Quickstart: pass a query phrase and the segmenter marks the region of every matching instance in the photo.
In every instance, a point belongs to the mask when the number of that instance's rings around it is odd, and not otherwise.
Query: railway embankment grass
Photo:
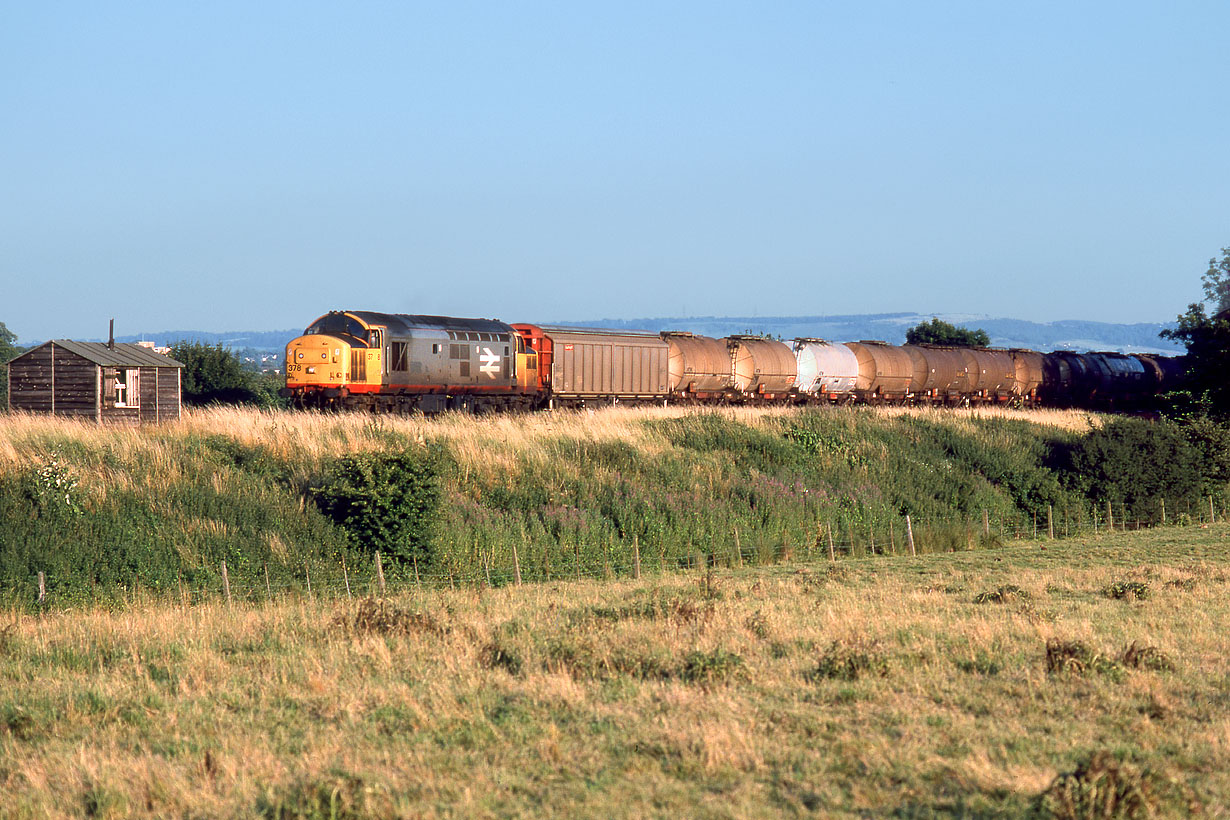
[[[215,409],[187,412],[182,422],[149,429],[116,429],[28,416],[0,416],[0,595],[33,606],[42,572],[45,606],[121,601],[152,595],[184,600],[219,594],[225,582],[237,597],[260,598],[288,589],[363,590],[375,584],[375,551],[390,584],[471,585],[660,573],[702,566],[740,566],[833,552],[852,556],[908,552],[952,551],[1169,519],[1197,522],[1224,507],[1224,488],[1192,461],[1194,448],[1170,428],[1130,421],[1139,440],[1111,440],[1106,455],[1085,446],[1105,419],[1078,412],[806,410],[618,410],[494,417],[397,418]]]
[[[12,818],[118,817],[781,817],[1148,817],[1225,816],[1230,788],[1230,527],[1221,524],[1102,535],[968,552],[785,561],[769,566],[692,570],[661,576],[454,590],[410,588],[380,601],[283,594],[268,602],[180,606],[163,603],[0,616],[0,814]]]

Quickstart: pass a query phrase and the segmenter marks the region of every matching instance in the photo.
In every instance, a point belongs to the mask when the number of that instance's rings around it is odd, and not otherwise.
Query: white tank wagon
[[[801,393],[834,402],[843,402],[853,398],[853,391],[858,380],[859,370],[858,356],[848,347],[818,339],[800,338],[794,341],[793,347],[796,359],[797,373],[794,386]]]

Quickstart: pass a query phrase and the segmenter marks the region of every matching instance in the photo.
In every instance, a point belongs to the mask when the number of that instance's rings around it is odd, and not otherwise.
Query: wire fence
[[[1154,517],[1131,516],[1112,503],[1079,511],[1079,515],[1050,507],[1027,522],[992,518],[987,512],[958,521],[916,522],[908,515],[886,522],[858,525],[850,520],[817,524],[814,538],[791,543],[784,532],[780,540],[752,532],[750,538],[733,530],[727,543],[713,543],[681,553],[662,544],[642,544],[636,539],[596,557],[593,551],[559,545],[551,560],[541,560],[552,552],[527,543],[520,550],[513,543],[509,556],[479,549],[465,561],[447,558],[423,567],[416,560],[395,564],[376,551],[358,561],[310,559],[297,568],[282,564],[271,574],[269,564],[230,566],[223,560],[215,567],[197,568],[189,581],[180,574],[173,585],[163,579],[143,580],[139,571],[117,590],[60,583],[49,571],[41,570],[4,593],[9,608],[40,611],[100,603],[132,605],[160,602],[190,606],[207,603],[258,604],[289,598],[336,600],[442,590],[483,589],[527,584],[664,577],[714,568],[735,568],[792,562],[811,564],[881,556],[902,556],[981,549],[1016,544],[1037,543],[1167,526],[1199,525],[1228,520],[1227,510],[1217,509],[1211,496],[1198,508],[1186,503],[1182,512],[1167,512],[1166,503],[1159,502]]]

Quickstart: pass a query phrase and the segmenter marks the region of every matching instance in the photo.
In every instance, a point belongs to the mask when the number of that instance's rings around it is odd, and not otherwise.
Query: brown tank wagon
[[[859,365],[859,375],[854,390],[855,395],[859,400],[877,404],[885,401],[898,402],[903,401],[908,397],[913,376],[913,363],[908,353],[901,348],[878,340],[845,343],[856,355]]]
[[[727,337],[726,341],[732,366],[734,389],[744,397],[767,400],[783,398],[792,393],[797,373],[797,363],[792,349],[782,342],[755,336],[738,335]]]
[[[967,348],[962,351],[970,374],[969,397],[970,401],[996,402],[1007,401],[1015,395],[1016,375],[1016,367],[1010,351],[984,348]]]
[[[902,348],[910,358],[912,366],[912,377],[909,389],[915,399],[945,402],[957,402],[970,393],[970,375],[964,351],[958,348],[923,345],[907,345]]]
[[[1042,385],[1044,373],[1044,361],[1043,354],[1035,351],[1023,349],[1011,349],[1009,352],[1012,358],[1014,367],[1014,393],[1023,400],[1031,403],[1037,400],[1038,392]]]
[[[696,335],[691,333],[670,331],[660,334],[669,347],[669,389],[671,394],[683,400],[704,400],[727,395],[732,391],[734,382],[731,357],[725,340]]]

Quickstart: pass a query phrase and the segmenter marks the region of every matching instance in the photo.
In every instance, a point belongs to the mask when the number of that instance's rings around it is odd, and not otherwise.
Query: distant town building
[[[99,343],[52,339],[12,359],[8,368],[9,408],[13,410],[129,425],[178,420],[181,416],[181,373],[183,365],[154,348],[153,344]]]

